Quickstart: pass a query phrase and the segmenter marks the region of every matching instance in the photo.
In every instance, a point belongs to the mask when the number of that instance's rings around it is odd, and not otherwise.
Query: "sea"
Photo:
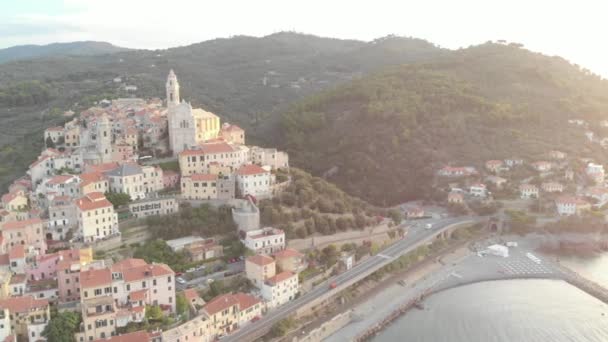
[[[404,341],[437,342],[515,342],[519,341],[540,342],[580,342],[586,341],[608,342],[608,305],[573,286],[558,280],[510,280],[479,283],[451,289],[436,294],[424,300],[424,309],[413,309],[395,321],[374,338],[374,342]],[[602,285],[608,287],[608,254],[604,254],[592,259],[562,258],[560,262],[575,269],[581,274]]]

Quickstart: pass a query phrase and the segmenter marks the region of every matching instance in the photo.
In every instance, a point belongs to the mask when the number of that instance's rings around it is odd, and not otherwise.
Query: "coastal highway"
[[[222,339],[222,341],[253,341],[261,337],[277,322],[287,317],[308,304],[332,292],[337,292],[341,290],[342,285],[349,285],[362,279],[401,256],[415,249],[456,224],[473,223],[488,219],[480,217],[465,216],[461,217],[420,221],[418,227],[410,228],[407,235],[402,239],[381,251],[377,254],[362,261],[351,269],[320,284],[308,292],[303,294],[298,298],[270,311],[258,321],[245,326]],[[432,223],[433,227],[429,229],[424,228],[425,223]],[[336,283],[338,289],[330,289],[330,283]]]

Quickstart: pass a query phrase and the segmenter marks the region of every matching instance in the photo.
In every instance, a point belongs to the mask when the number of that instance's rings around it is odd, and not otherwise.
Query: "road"
[[[245,269],[245,265],[244,261],[238,261],[238,262],[226,264],[226,269],[221,271],[202,276],[197,277],[190,280],[183,284],[176,282],[176,289],[179,291],[183,290],[187,288],[198,287],[205,287],[207,284],[209,279],[213,279],[215,281],[224,279],[226,273],[235,274],[243,273]]]
[[[447,229],[452,225],[469,222],[474,223],[487,218],[465,216],[456,218],[449,218],[434,220],[425,220],[425,222],[433,222],[433,229],[424,229],[420,224],[418,228],[410,229],[405,238],[384,249],[377,254],[366,259],[349,270],[326,281],[294,300],[270,311],[260,320],[250,324],[225,337],[223,341],[252,341],[264,335],[275,323],[288,316],[309,303],[327,294],[331,291],[339,291],[339,289],[333,290],[329,288],[329,284],[334,283],[339,287],[344,284],[351,284],[364,278],[375,271],[388,264],[400,256],[412,251],[428,240]]]

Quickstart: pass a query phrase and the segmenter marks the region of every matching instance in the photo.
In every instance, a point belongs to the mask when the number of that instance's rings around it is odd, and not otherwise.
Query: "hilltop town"
[[[275,149],[246,145],[245,131],[236,125],[220,122],[218,115],[195,107],[180,97],[180,84],[172,69],[166,80],[166,100],[129,98],[98,102],[97,106],[85,110],[61,126],[47,128],[44,132],[46,147],[29,167],[27,174],[13,182],[2,197],[0,253],[0,306],[1,310],[0,341],[46,341],[43,331],[51,322],[51,307],[62,312],[81,314],[81,319],[73,334],[76,341],[98,341],[130,332],[128,339],[143,335],[168,341],[185,341],[190,336],[207,341],[220,337],[261,317],[264,312],[294,299],[299,291],[298,273],[304,269],[303,255],[292,249],[286,249],[285,233],[279,228],[261,227],[257,201],[271,198],[289,183],[289,160],[287,154]],[[213,238],[197,236],[182,236],[163,245],[174,254],[187,259],[190,269],[178,273],[166,264],[104,252],[117,246],[129,248],[120,228],[123,222],[140,222],[151,216],[175,215],[183,205],[194,206],[232,206],[232,217],[238,228],[241,244],[246,247],[248,258],[243,262],[245,253],[236,256],[228,261],[245,265],[249,293],[235,292],[222,293],[206,301],[185,280],[187,274],[219,266],[213,262],[224,257],[223,245]],[[214,278],[209,278],[205,285],[211,284]]]
[[[178,76],[171,70],[166,78],[164,99],[122,98],[102,101],[80,113],[66,112],[67,123],[44,130],[45,148],[30,166],[26,174],[14,181],[1,199],[0,228],[0,341],[52,340],[66,322],[73,322],[70,333],[76,341],[212,341],[224,337],[251,340],[268,331],[282,336],[293,322],[287,320],[288,313],[319,303],[327,304],[326,294],[334,294],[386,266],[379,263],[369,266],[371,256],[381,256],[387,264],[400,257],[408,248],[400,249],[392,258],[378,252],[382,246],[389,249],[419,238],[403,239],[419,219],[442,224],[441,231],[456,223],[443,220],[447,215],[467,223],[466,217],[509,217],[513,231],[529,229],[539,221],[554,222],[563,216],[582,217],[590,213],[600,216],[608,200],[604,167],[592,160],[576,158],[558,150],[547,151],[545,159],[533,160],[506,156],[486,161],[484,166],[446,165],[435,172],[432,203],[418,201],[373,211],[356,200],[330,201],[344,196],[331,187],[322,193],[321,179],[307,180],[301,171],[290,169],[288,154],[275,148],[246,145],[246,132],[237,125],[221,121],[220,117],[181,98]],[[583,120],[570,120],[592,144],[606,145],[606,141],[594,139]],[[370,273],[354,272],[355,264]],[[314,232],[333,236],[326,240]],[[311,212],[317,208],[324,216]]]

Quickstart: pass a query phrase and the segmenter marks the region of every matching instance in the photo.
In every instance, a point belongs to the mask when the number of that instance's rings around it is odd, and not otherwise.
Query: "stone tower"
[[[171,69],[167,78],[166,85],[166,97],[167,107],[170,108],[179,104],[180,102],[180,92],[179,94],[180,87],[176,76],[173,70]]]
[[[112,134],[111,125],[107,115],[103,114],[99,119],[97,123],[96,132],[96,149],[99,154],[100,158],[100,163],[104,163],[111,162],[112,158]]]

